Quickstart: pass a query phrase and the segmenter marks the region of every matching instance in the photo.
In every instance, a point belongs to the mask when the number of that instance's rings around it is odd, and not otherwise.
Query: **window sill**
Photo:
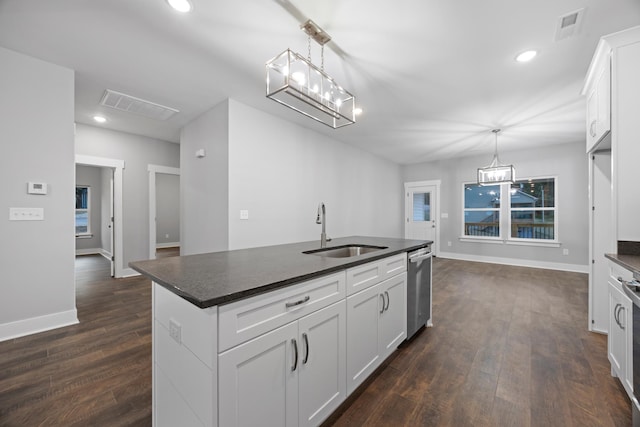
[[[509,240],[505,240],[498,238],[482,237],[460,236],[459,239],[460,242],[486,243],[493,244],[501,244],[521,246],[546,247],[557,248],[561,246],[561,242],[557,241],[535,241],[522,239],[520,240],[511,239]]]
[[[93,237],[93,234],[88,233],[86,234],[76,234],[76,239],[89,239]]]
[[[485,237],[460,236],[459,239],[460,242],[468,242],[481,243],[500,244],[504,243],[502,239],[499,238]]]

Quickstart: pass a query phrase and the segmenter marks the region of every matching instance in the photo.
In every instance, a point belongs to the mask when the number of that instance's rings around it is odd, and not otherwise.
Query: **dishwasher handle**
[[[430,258],[432,257],[432,253],[430,252],[428,253],[416,256],[410,257],[409,258],[409,262],[414,263],[416,263],[424,259]]]

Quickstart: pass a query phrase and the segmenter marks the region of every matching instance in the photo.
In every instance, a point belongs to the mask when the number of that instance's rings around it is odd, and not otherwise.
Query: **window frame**
[[[462,206],[461,228],[460,241],[467,242],[499,243],[513,245],[539,246],[546,247],[559,247],[561,243],[559,237],[560,233],[559,226],[559,181],[558,176],[553,175],[519,178],[516,183],[526,183],[535,180],[553,180],[554,186],[554,207],[543,207],[537,208],[535,207],[511,208],[511,184],[505,183],[491,185],[499,185],[501,201],[500,206],[500,220],[499,224],[500,230],[500,237],[494,237],[465,235],[465,212],[472,210],[465,208],[465,186],[478,183],[471,181],[463,182],[461,186],[462,192],[461,202]],[[512,213],[519,211],[530,211],[537,212],[542,211],[553,212],[554,218],[553,224],[554,228],[554,239],[549,239],[531,238],[511,237]],[[474,210],[491,210],[483,208]]]
[[[80,185],[76,184],[76,193],[79,188],[87,189],[87,208],[76,208],[75,213],[76,217],[79,212],[86,211],[87,215],[87,231],[79,233],[77,231],[74,235],[78,238],[91,238],[93,235],[91,229],[91,187],[88,185]],[[74,217],[74,228],[77,229],[77,224]]]
[[[466,186],[472,184],[477,184],[477,182],[462,182],[462,221],[461,238],[494,242],[501,242],[503,239],[503,204],[501,200],[499,208],[465,208]],[[499,232],[498,236],[483,236],[465,235],[465,212],[482,212],[486,211],[490,211],[497,212],[499,216],[499,223],[498,221]],[[502,200],[503,188],[501,184],[491,184],[491,186],[498,186],[500,189],[500,198]]]

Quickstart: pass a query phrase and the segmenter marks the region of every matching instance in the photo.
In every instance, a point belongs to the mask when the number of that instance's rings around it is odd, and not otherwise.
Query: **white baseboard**
[[[180,247],[180,242],[167,242],[165,243],[157,243],[156,245],[156,249],[169,248]]]
[[[126,268],[122,270],[122,275],[119,277],[123,278],[132,277],[141,275],[140,273],[135,270],[131,268]]]
[[[104,249],[100,249],[100,255],[101,255],[107,259],[111,261],[112,255],[112,253]]]
[[[0,324],[0,341],[3,341],[50,330],[79,323],[77,317],[77,309],[56,313],[2,324]]]
[[[437,257],[452,259],[480,262],[526,267],[547,269],[583,273],[589,273],[589,266],[587,265],[567,264],[533,260],[507,258],[484,256],[468,254],[441,252]]]
[[[85,249],[76,249],[75,254],[77,255],[75,256],[88,255],[94,255],[101,254],[102,250],[99,248],[89,248]]]

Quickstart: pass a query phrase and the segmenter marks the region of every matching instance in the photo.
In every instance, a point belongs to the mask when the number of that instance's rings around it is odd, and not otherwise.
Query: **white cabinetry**
[[[346,270],[220,306],[201,309],[157,284],[153,288],[153,426],[199,425],[208,426],[316,426],[322,423],[368,375],[388,357],[406,337],[406,252]]]
[[[201,309],[155,283],[152,288],[153,308],[152,338],[153,370],[153,410],[152,415],[153,425],[166,427],[201,425],[212,426],[217,422],[217,371],[217,307]]]
[[[617,241],[640,241],[640,229],[637,218],[640,207],[637,185],[640,180],[640,169],[637,162],[640,157],[640,127],[638,123],[640,112],[640,25],[602,38],[599,43],[586,76],[583,94],[587,96],[587,138],[586,147],[589,154],[590,176],[590,228],[589,329],[606,333],[607,325],[608,300],[605,296],[608,292],[608,264],[604,258],[604,253],[616,253]]]
[[[603,138],[611,130],[611,107],[611,70],[610,57],[609,53],[603,53],[602,58],[598,58],[598,62],[594,77],[587,94],[587,152],[590,152]]]
[[[345,366],[346,362],[345,337],[345,304],[343,300],[231,349],[219,355],[219,420],[221,426],[244,426],[271,425],[276,426],[317,425],[336,409],[346,396]]]
[[[632,273],[629,271],[620,267],[616,264],[610,262],[610,276],[608,281],[609,295],[609,304],[610,310],[608,344],[608,357],[611,364],[611,373],[619,378],[631,399],[633,395],[633,303],[623,291],[621,282],[617,279],[632,280]]]
[[[406,337],[406,271],[352,295],[347,298],[347,389],[349,394],[355,390],[397,347]]]

